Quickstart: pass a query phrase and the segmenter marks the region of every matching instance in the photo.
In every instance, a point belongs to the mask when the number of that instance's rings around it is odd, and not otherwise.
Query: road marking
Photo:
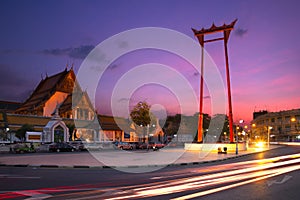
[[[269,181],[267,183],[269,187],[274,184],[282,184],[286,182],[287,181],[292,178],[292,176],[286,175],[285,175],[283,179],[280,181],[275,180]]]
[[[27,200],[39,200],[46,199],[52,197],[52,195],[47,194],[38,192],[34,190],[28,190],[24,191],[19,191],[14,193],[20,194],[25,196],[29,196],[30,197],[25,199]]]
[[[40,179],[40,177],[26,176],[20,176],[8,174],[0,174],[0,178],[4,178],[15,179]]]

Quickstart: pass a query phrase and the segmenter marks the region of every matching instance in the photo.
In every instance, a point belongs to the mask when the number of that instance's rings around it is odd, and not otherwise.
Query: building
[[[0,102],[0,141],[11,142],[18,140],[15,136],[17,131],[24,125],[30,125],[36,132],[40,132],[40,138],[38,138],[38,134],[34,134],[34,138],[39,139],[43,142],[59,142],[79,139],[86,142],[93,142],[122,141],[135,142],[142,141],[142,136],[138,130],[132,124],[129,120],[124,118],[98,115],[94,110],[89,98],[87,92],[81,90],[80,86],[76,80],[76,76],[72,68],[68,71],[67,67],[64,71],[42,79],[28,99],[23,103],[8,102],[4,101]],[[160,140],[163,135],[160,125],[156,125],[155,132],[151,129],[150,135],[156,137]]]
[[[57,107],[59,108],[59,116],[66,118],[74,119],[91,120],[95,117],[93,107],[90,102],[89,98],[86,92],[82,91],[78,83],[77,83],[75,74],[72,68],[68,71],[67,68],[64,71],[41,80],[37,87],[27,100],[23,103],[22,103],[20,107],[16,109],[14,113],[18,114],[27,115],[33,115],[40,116],[49,117],[53,116],[55,112]]]
[[[276,112],[265,112],[264,114],[256,116],[256,118],[252,120],[252,138],[260,140],[267,141],[268,134],[270,137],[270,141],[300,141],[300,109],[294,109],[290,110]]]
[[[269,112],[266,110],[261,110],[257,112],[253,112],[253,119],[255,119],[260,116],[263,115],[267,114]]]
[[[64,71],[42,79],[33,92],[25,102],[20,104],[12,102],[2,102],[0,117],[0,139],[12,142],[17,139],[14,134],[25,124],[27,124],[33,127],[34,131],[43,132],[43,142],[51,142],[68,141],[74,139],[81,138],[88,141],[99,141],[99,138],[106,138],[98,135],[103,133],[99,124],[97,116],[86,92],[81,90],[80,85],[77,83],[75,74],[72,68],[68,70],[67,67]],[[68,133],[69,127],[74,127],[72,133]],[[113,128],[119,130],[119,128],[115,127]]]

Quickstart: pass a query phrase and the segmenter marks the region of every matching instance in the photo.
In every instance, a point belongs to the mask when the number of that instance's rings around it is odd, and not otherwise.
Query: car
[[[158,150],[162,148],[165,147],[165,144],[157,142],[149,142],[148,148],[151,149],[155,150],[153,151]]]
[[[133,150],[134,147],[135,146],[127,142],[118,142],[117,145],[117,147],[123,150],[128,149],[129,150]]]
[[[80,141],[73,141],[69,142],[69,144],[76,148],[77,151],[84,151],[88,150],[86,149],[84,144]]]
[[[49,145],[49,151],[54,152],[63,152],[61,151],[67,152],[71,152],[76,151],[76,148],[73,146],[67,143],[53,143]]]
[[[101,144],[97,143],[85,143],[84,146],[88,151],[97,151],[102,149],[102,148]]]
[[[137,149],[147,149],[148,148],[148,144],[147,143],[139,142],[137,145]]]

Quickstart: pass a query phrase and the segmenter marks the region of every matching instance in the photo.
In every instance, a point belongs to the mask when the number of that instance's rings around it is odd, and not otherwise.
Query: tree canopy
[[[130,116],[133,122],[138,126],[146,126],[150,124],[151,122],[151,118],[153,118],[152,113],[151,115],[150,110],[151,106],[148,103],[144,101],[145,102],[140,102],[135,105],[130,114]]]
[[[17,137],[22,141],[26,140],[25,139],[25,136],[27,131],[34,131],[34,130],[33,126],[28,124],[24,124],[20,129],[18,129],[16,133],[16,137]]]

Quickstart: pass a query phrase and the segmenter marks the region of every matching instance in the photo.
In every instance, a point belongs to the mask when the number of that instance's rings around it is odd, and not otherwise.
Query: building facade
[[[142,134],[132,124],[128,119],[108,116],[102,116],[97,114],[90,100],[86,91],[82,91],[80,86],[76,80],[76,76],[72,68],[68,71],[67,67],[64,71],[42,79],[33,92],[25,102],[20,103],[0,101],[0,141],[13,142],[19,140],[15,136],[17,131],[24,125],[28,125],[34,129],[34,131],[41,133],[41,142],[66,142],[79,139],[85,142],[109,142],[120,141],[137,142],[142,140]],[[151,129],[150,135],[157,136],[160,140],[163,136],[161,127],[157,124],[155,127],[155,131]],[[33,136],[37,139],[37,134]]]
[[[43,78],[39,83],[31,95],[27,99],[26,101],[16,106],[14,111],[1,109],[0,118],[0,127],[2,134],[2,138],[11,142],[18,139],[15,136],[16,132],[25,124],[30,125],[36,132],[43,132],[43,142],[66,142],[73,139],[76,139],[76,134],[80,135],[77,137],[92,135],[93,141],[100,129],[97,126],[97,116],[86,92],[81,90],[80,86],[76,80],[76,76],[72,68],[68,70],[67,67],[65,70],[51,76]],[[75,127],[72,133],[66,133],[68,130],[67,126],[71,127]]]
[[[252,120],[252,137],[258,140],[262,140],[267,141],[268,134],[271,141],[300,141],[300,109],[293,109],[289,110],[277,112],[268,112],[261,115],[257,115],[257,117]]]

